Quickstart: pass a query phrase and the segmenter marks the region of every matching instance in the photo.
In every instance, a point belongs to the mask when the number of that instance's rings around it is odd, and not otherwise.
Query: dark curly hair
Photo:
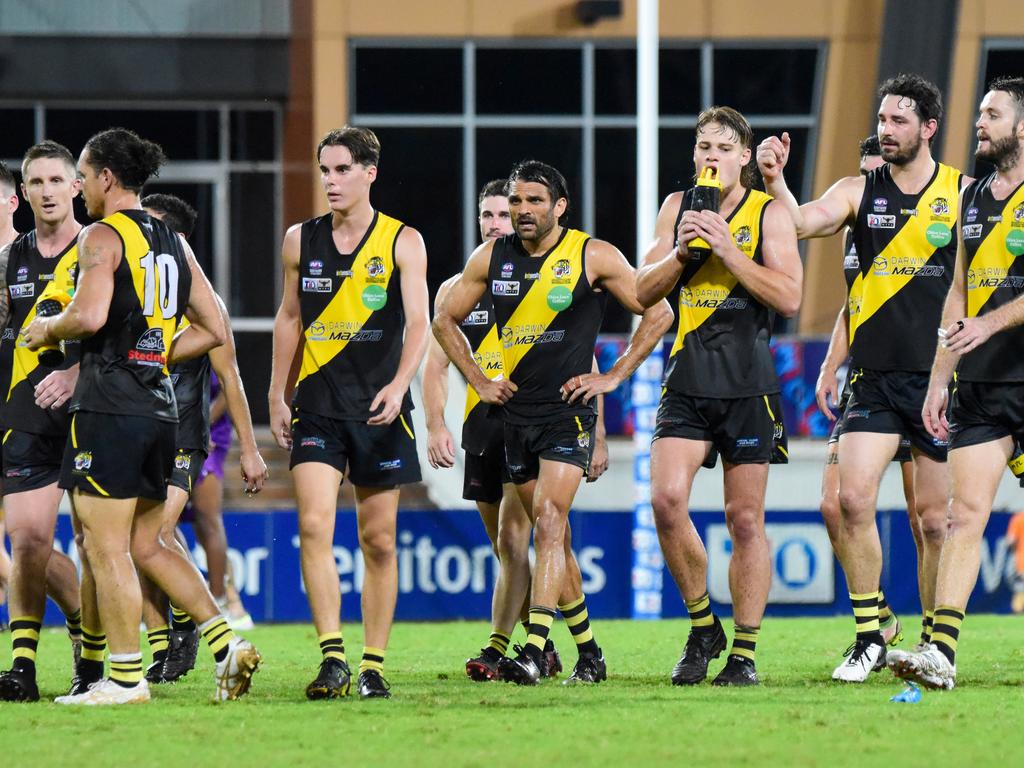
[[[160,214],[164,222],[173,230],[189,238],[193,233],[197,217],[197,211],[185,201],[175,195],[165,194],[150,194],[141,199],[142,208],[151,210]]]
[[[132,131],[124,128],[111,128],[94,135],[87,142],[84,149],[88,152],[88,163],[97,173],[105,168],[110,170],[123,188],[136,193],[140,193],[145,183],[151,178],[158,176],[159,169],[167,159],[161,147],[157,144],[142,138]]]
[[[923,124],[934,119],[938,125],[941,121],[944,113],[942,96],[937,86],[919,75],[908,73],[902,73],[886,80],[878,87],[878,98],[881,99],[888,95],[912,99],[914,103],[914,110]]]

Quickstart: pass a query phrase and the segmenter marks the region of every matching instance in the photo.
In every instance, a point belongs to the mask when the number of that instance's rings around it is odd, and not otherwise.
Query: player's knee
[[[681,491],[672,487],[652,488],[651,502],[656,524],[660,530],[670,531],[675,529],[685,517],[685,498]]]
[[[504,562],[519,562],[528,558],[531,527],[529,523],[524,521],[507,522],[503,520],[499,526],[496,543],[498,556]]]
[[[949,508],[948,517],[944,518],[944,536],[947,532],[983,531],[989,515],[990,509],[985,505],[977,503],[967,499],[954,499]],[[925,522],[922,518],[922,527]]]
[[[334,513],[329,515],[307,514],[299,516],[299,529],[300,541],[303,547],[331,546],[334,528]]]
[[[134,562],[141,568],[145,569],[158,553],[161,547],[158,539],[152,539],[145,537],[135,536],[131,543],[131,555]]]
[[[396,550],[394,531],[382,530],[364,532],[361,541],[361,546],[364,558],[374,563],[385,563],[394,559]]]
[[[40,554],[44,555],[47,560],[52,549],[53,540],[52,536],[28,526],[22,526],[17,528],[9,530],[8,534],[11,544],[12,555],[19,558],[28,558],[37,559]]]
[[[765,537],[763,518],[758,509],[751,506],[726,504],[726,523],[734,544],[740,545],[756,541]]]
[[[848,525],[854,525],[865,524],[869,521],[873,521],[874,511],[870,503],[864,499],[868,496],[859,489],[851,488],[841,488],[839,492],[839,499],[840,515],[844,523]]]
[[[563,545],[566,527],[566,517],[551,503],[540,504],[534,528],[535,545],[537,546],[557,544],[560,549]]]

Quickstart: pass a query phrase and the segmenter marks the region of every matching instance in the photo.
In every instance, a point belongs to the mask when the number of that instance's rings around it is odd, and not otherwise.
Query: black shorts
[[[333,419],[316,414],[294,411],[292,422],[292,443],[290,469],[301,463],[313,462],[329,464],[348,476],[349,481],[356,486],[384,488],[421,481],[421,476],[412,421],[409,413],[400,414],[390,425],[369,425],[361,421]]]
[[[780,394],[773,394],[724,399],[695,397],[667,390],[658,409],[654,438],[679,438],[709,442],[713,445],[702,465],[708,468],[715,467],[719,453],[725,462],[732,464],[788,464],[788,442],[782,418],[782,406]]]
[[[993,441],[1009,436],[1019,445],[1024,444],[1024,383],[987,383],[965,382],[961,380],[957,384],[953,397],[950,416],[950,450]]]
[[[506,464],[506,458],[503,449],[499,452],[489,452],[479,456],[466,452],[465,457],[465,466],[463,498],[470,501],[476,501],[494,504],[501,500],[503,493],[503,484],[511,481]]]
[[[571,464],[579,467],[587,474],[594,449],[596,418],[596,415],[566,416],[556,421],[530,425],[504,424],[507,472],[512,483],[522,484],[539,477],[540,459]]]
[[[48,486],[58,481],[67,437],[34,434],[15,430],[9,430],[4,434],[2,449],[3,483],[3,493],[7,495],[34,490]]]
[[[67,490],[76,489],[89,494],[115,498],[144,498],[157,501],[166,500],[166,488],[173,470],[177,438],[177,424],[143,416],[106,414],[80,411],[74,414],[61,468],[59,486]]]
[[[197,449],[185,449],[179,448],[175,455],[172,473],[168,484],[180,488],[191,496],[193,490],[197,484],[207,456],[205,451]]]
[[[866,369],[851,370],[851,396],[842,419],[842,429],[843,433],[858,432],[893,434],[900,434],[909,439],[912,446],[936,461],[946,461],[947,443],[937,439],[928,433],[923,424],[922,411],[929,381],[929,372],[877,371]]]
[[[912,447],[910,439],[905,435],[901,434],[900,441],[896,452],[892,460],[901,463],[913,462]],[[843,419],[841,414],[836,420],[829,438],[827,442],[829,446],[837,444],[843,431]],[[845,411],[845,405],[841,405],[840,411]]]

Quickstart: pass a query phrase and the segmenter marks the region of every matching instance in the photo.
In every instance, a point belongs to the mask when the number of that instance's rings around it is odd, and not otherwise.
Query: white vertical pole
[[[631,394],[634,423],[634,466],[635,500],[633,533],[632,616],[636,619],[660,619],[663,559],[658,542],[650,499],[650,450],[659,398],[662,369],[662,353],[659,346],[633,376]],[[650,241],[658,209],[658,113],[659,0],[639,0],[637,24],[637,183],[636,259],[639,266]]]

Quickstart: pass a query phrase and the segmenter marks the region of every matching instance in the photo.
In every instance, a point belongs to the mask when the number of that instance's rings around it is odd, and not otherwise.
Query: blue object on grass
[[[922,698],[922,693],[919,687],[914,682],[908,682],[907,688],[898,694],[891,697],[890,701],[898,703],[919,703]]]

